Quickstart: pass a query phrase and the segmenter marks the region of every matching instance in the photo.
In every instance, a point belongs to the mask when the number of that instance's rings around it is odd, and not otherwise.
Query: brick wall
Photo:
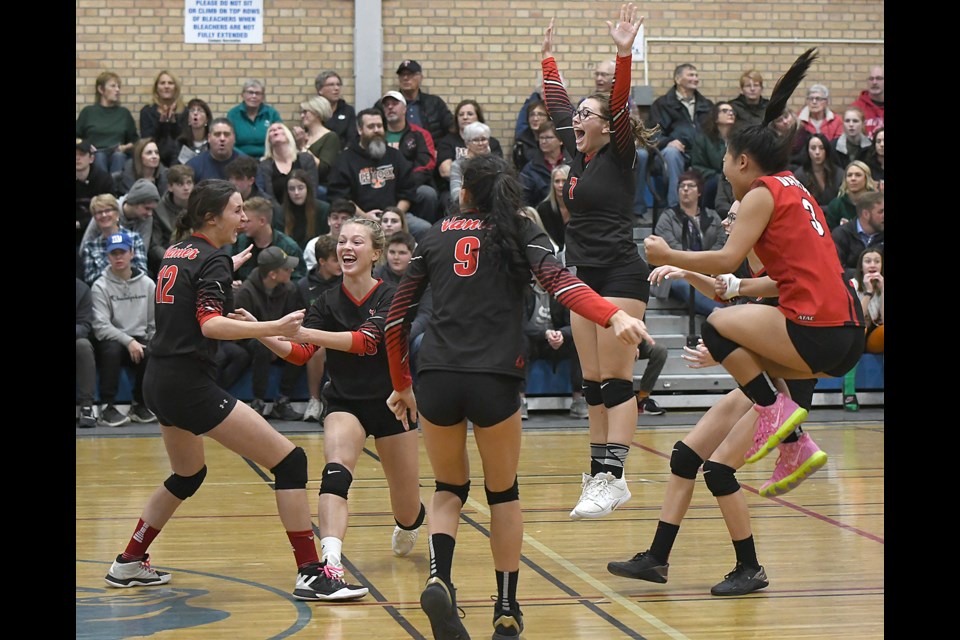
[[[240,85],[246,77],[259,77],[267,81],[267,100],[286,118],[294,118],[300,101],[314,93],[313,78],[323,68],[335,68],[343,75],[345,99],[352,104],[354,0],[264,0],[263,45],[184,44],[182,0],[76,0],[76,112],[93,101],[95,76],[110,69],[122,78],[122,101],[137,117],[140,107],[148,102],[157,71],[165,68],[180,76],[186,98],[203,97],[218,117],[240,101]],[[434,0],[383,0],[383,90],[396,88],[395,68],[403,58],[416,58],[424,67],[423,91],[442,96],[452,109],[463,98],[477,98],[495,135],[505,147],[512,143],[516,114],[533,87],[538,69],[541,36],[551,17],[556,18],[555,53],[574,100],[587,94],[594,85],[590,73],[594,63],[615,54],[604,20],[615,20],[621,3],[604,1],[488,0],[482,3],[441,3]],[[634,61],[634,84],[652,84],[655,97],[672,87],[672,69],[681,62],[693,62],[699,69],[702,93],[712,99],[729,99],[739,94],[738,79],[743,70],[756,67],[764,77],[767,98],[777,78],[806,47],[819,45],[821,56],[791,104],[802,108],[804,87],[818,81],[831,89],[830,108],[841,111],[865,86],[870,65],[883,62],[884,2],[876,0],[778,0],[747,2],[704,0],[696,2],[652,1],[641,3],[648,49],[646,62]]]

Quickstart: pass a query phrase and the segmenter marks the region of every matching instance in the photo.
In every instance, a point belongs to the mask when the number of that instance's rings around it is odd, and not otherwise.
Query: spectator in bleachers
[[[388,207],[381,213],[380,220],[381,226],[384,232],[385,237],[388,239],[398,232],[402,232],[409,233],[409,229],[404,216],[396,207]]]
[[[844,179],[838,191],[838,196],[823,210],[827,224],[831,231],[841,225],[856,218],[856,201],[865,193],[878,190],[869,168],[863,161],[853,161],[845,168]]]
[[[831,142],[843,133],[843,121],[828,107],[829,99],[829,91],[824,84],[812,84],[807,92],[806,104],[797,115],[798,120],[803,128],[810,133],[823,133]]]
[[[170,168],[167,173],[168,186],[166,191],[161,198],[152,217],[152,230],[148,252],[148,269],[150,273],[156,274],[166,249],[172,244],[177,218],[186,208],[189,196],[194,186],[194,174],[192,168],[186,165],[178,164]]]
[[[835,160],[836,151],[830,141],[822,134],[811,134],[807,142],[807,150],[800,167],[793,172],[796,178],[804,185],[817,201],[822,210],[826,211],[827,206],[837,197],[843,181],[844,173],[842,168]]]
[[[343,198],[339,198],[331,203],[327,219],[327,224],[329,228],[329,235],[336,242],[339,236],[341,225],[348,219],[355,216],[361,216],[365,214],[353,201]],[[304,248],[304,261],[308,271],[313,269],[317,264],[314,250],[315,244],[321,235],[309,240]]]
[[[246,310],[260,322],[276,320],[295,310],[298,296],[296,286],[290,281],[296,267],[302,268],[300,259],[295,255],[288,255],[281,247],[274,245],[265,248],[256,255],[257,265],[235,295],[235,308]],[[265,417],[289,421],[300,420],[304,417],[291,406],[290,399],[301,373],[299,366],[286,362],[281,363],[280,395],[276,397],[269,415],[264,414],[271,367],[277,356],[257,339],[249,338],[243,344],[252,358],[252,388],[253,400],[248,404],[256,411]],[[244,206],[245,212],[250,204],[249,200]]]
[[[315,80],[315,88],[318,95],[325,98],[330,104],[332,111],[332,115],[324,121],[325,126],[336,133],[340,139],[340,148],[344,149],[357,135],[355,108],[342,99],[341,95],[343,84],[341,76],[335,70],[325,70],[318,74]]]
[[[96,149],[96,165],[105,172],[112,173],[122,171],[128,156],[139,136],[133,116],[128,109],[120,104],[121,82],[119,77],[116,73],[105,71],[98,75],[95,84],[94,103],[86,106],[82,109],[76,122],[76,137],[90,142]]]
[[[844,112],[843,121],[843,133],[832,142],[836,153],[835,161],[841,168],[845,167],[854,160],[863,160],[868,150],[872,145],[872,141],[863,131],[864,113],[857,107],[850,107]]]
[[[864,315],[866,340],[864,353],[884,353],[884,284],[883,251],[881,246],[872,245],[863,249],[857,258],[857,264],[853,284],[858,295]],[[843,402],[845,410],[856,411],[860,408],[855,389],[856,366],[843,376]]]
[[[439,140],[450,130],[454,123],[454,118],[447,104],[441,97],[421,91],[421,86],[423,78],[421,65],[417,61],[406,59],[399,65],[397,71],[399,91],[404,96],[406,103],[406,121],[419,126],[427,130],[435,140]]]
[[[78,254],[81,248],[84,235],[91,220],[90,202],[93,197],[100,194],[113,193],[113,180],[109,173],[97,167],[94,161],[95,157],[95,150],[89,141],[78,139],[76,143],[76,246]]]
[[[120,206],[115,196],[109,193],[93,196],[90,205],[91,218],[96,230],[89,238],[84,240],[81,249],[81,256],[83,268],[83,280],[90,286],[101,276],[105,268],[109,266],[107,247],[108,239],[113,235],[124,231],[130,238],[133,246],[133,266],[140,271],[147,272],[147,255],[144,243],[139,234],[123,227],[120,223]]]
[[[244,154],[235,148],[236,140],[234,126],[231,121],[226,118],[216,118],[210,123],[208,139],[208,148],[186,163],[194,169],[196,183],[209,179],[227,179],[225,168],[232,161]]]
[[[274,107],[266,103],[265,86],[263,82],[257,79],[246,79],[242,85],[241,96],[242,101],[227,112],[226,117],[232,123],[236,138],[236,146],[237,150],[253,157],[258,160],[264,155],[268,129],[272,123],[282,122],[282,118]]]
[[[570,171],[570,164],[561,164],[554,167],[551,173],[551,187],[546,197],[537,205],[536,210],[540,217],[544,228],[552,240],[558,247],[558,253],[564,249],[565,243],[565,230],[570,214],[564,201],[562,192]]]
[[[411,174],[413,167],[398,150],[391,147],[386,143],[383,112],[376,108],[361,110],[357,117],[359,138],[340,153],[332,171],[327,191],[331,199],[343,198],[352,200],[363,211],[382,210],[389,206],[396,206],[405,212],[412,233],[416,237],[430,227],[430,223],[415,216],[410,210],[416,198],[416,186]]]
[[[314,265],[309,271],[306,277],[296,283],[299,298],[295,307],[309,309],[325,290],[338,285],[342,282],[342,273],[336,251],[337,239],[329,235],[320,235],[313,244]],[[325,369],[325,347],[319,347],[306,364],[308,390],[310,397],[302,418],[305,421],[322,422],[325,409],[321,394],[321,390]]]
[[[150,246],[153,225],[152,216],[160,200],[160,196],[155,185],[147,180],[141,179],[136,181],[127,194],[116,200],[119,216],[118,222],[124,231],[135,232],[143,245],[134,247],[138,252],[138,260],[141,255],[138,251],[143,250],[142,257],[146,257],[146,248]],[[84,243],[93,239],[104,232],[104,227],[92,220],[88,226],[83,239]],[[134,265],[141,268],[150,275],[148,262]],[[88,280],[88,284],[92,285],[92,281]]]
[[[79,407],[79,413],[77,426],[84,428],[91,428],[96,426],[96,419],[93,408],[96,383],[96,364],[93,346],[91,342],[93,317],[92,294],[89,286],[79,278],[75,278],[76,282],[76,397],[76,402]]]
[[[264,198],[251,198],[243,203],[243,209],[248,219],[243,228],[243,232],[238,234],[237,239],[230,251],[231,255],[237,255],[249,246],[253,246],[251,257],[235,271],[235,279],[246,281],[258,267],[258,260],[260,253],[271,247],[277,247],[288,255],[298,259],[293,264],[292,278],[295,282],[306,275],[306,267],[302,259],[302,251],[296,241],[286,234],[273,227],[274,211],[272,204]],[[257,316],[258,320],[266,320]]]
[[[527,205],[534,207],[550,194],[551,187],[551,177],[553,169],[560,165],[570,165],[573,159],[571,154],[564,146],[556,131],[556,126],[552,120],[546,120],[536,130],[538,145],[538,150],[523,169],[519,173],[519,180],[524,189],[524,200]]]
[[[185,111],[186,119],[180,135],[177,140],[178,144],[178,152],[176,158],[176,163],[185,164],[209,148],[208,138],[213,117],[210,108],[204,100],[197,98],[189,100]]]
[[[93,329],[96,339],[97,364],[101,404],[100,421],[104,426],[119,427],[131,421],[146,423],[156,421],[156,416],[145,406],[143,398],[143,378],[149,358],[149,344],[155,332],[154,305],[156,285],[144,272],[133,265],[133,239],[125,232],[121,231],[110,236],[106,245],[109,264],[91,287],[93,307]],[[136,369],[132,403],[127,415],[123,415],[115,406],[122,366],[131,366]]]
[[[537,69],[536,79],[533,91],[525,100],[518,112],[515,126],[514,139],[519,138],[523,131],[529,128],[528,117],[528,108],[531,102],[543,100],[543,82],[542,70]]]
[[[458,158],[452,163],[449,177],[450,189],[449,193],[450,201],[446,214],[452,211],[459,211],[459,195],[462,184],[462,166],[467,159],[481,155],[486,155],[491,153],[489,142],[491,138],[491,131],[488,125],[478,121],[468,125],[464,130],[463,136],[467,147],[467,153],[462,157]]]
[[[857,267],[857,261],[863,249],[868,248],[876,248],[882,251],[884,247],[884,194],[877,191],[863,193],[856,202],[856,216],[846,223],[835,228],[832,232],[832,237],[837,249],[838,256],[847,278],[852,278]]]
[[[877,129],[884,127],[884,100],[885,96],[884,79],[884,65],[876,65],[871,67],[867,81],[867,89],[863,90],[851,106],[860,108],[865,116],[864,129],[866,135],[873,138]]]
[[[736,113],[736,121],[742,125],[757,124],[761,123],[769,99],[762,96],[763,84],[762,75],[755,69],[749,69],[740,76],[739,83],[741,93],[730,102]]]
[[[437,155],[433,136],[425,129],[408,121],[406,113],[406,100],[402,94],[396,91],[388,91],[381,99],[380,103],[384,112],[385,122],[385,129],[384,133],[387,145],[397,149],[412,167],[411,175],[416,191],[415,198],[410,211],[430,224],[439,218],[439,197],[433,183]]]
[[[636,360],[647,360],[645,367],[636,391],[636,397],[638,408],[638,414],[663,415],[666,411],[650,396],[666,362],[668,354],[667,348],[661,344],[652,344],[644,340],[637,348]]]
[[[441,215],[448,210],[451,201],[456,201],[451,195],[449,183],[451,167],[455,160],[466,156],[467,150],[466,142],[463,136],[465,127],[474,122],[486,123],[483,110],[479,103],[473,99],[465,99],[460,101],[454,110],[454,123],[450,131],[440,140],[435,140],[436,146],[436,182],[440,196]],[[492,153],[503,157],[503,151],[500,142],[490,134],[489,146]]]
[[[152,87],[151,102],[142,107],[139,114],[139,124],[140,136],[144,138],[153,138],[157,144],[161,162],[166,168],[176,164],[181,145],[178,139],[187,127],[188,112],[184,105],[181,93],[181,85],[178,78],[168,70],[162,70],[157,75]]]
[[[796,130],[791,148],[788,169],[794,171],[802,165],[803,159],[807,152],[807,148],[806,144],[813,133],[807,130],[797,119],[796,114],[787,107],[779,118],[775,119],[772,123],[775,129],[782,135],[788,135],[792,130]]]
[[[270,197],[260,189],[256,182],[257,173],[260,165],[254,158],[244,155],[239,155],[223,168],[227,178],[237,189],[241,194],[243,201],[258,197],[271,201]]]
[[[313,157],[317,166],[317,197],[325,200],[327,195],[327,183],[331,169],[343,146],[337,133],[326,126],[332,117],[333,112],[329,101],[321,95],[316,95],[300,103],[300,114],[302,127],[294,127],[292,131],[297,142],[299,150],[309,152]]]
[[[275,208],[273,223],[274,228],[282,228],[283,232],[295,241],[299,247],[304,247],[309,239],[329,232],[328,216],[330,208],[330,204],[315,197],[314,184],[308,171],[303,169],[295,169],[290,172],[281,206]]]
[[[715,205],[718,183],[723,171],[723,160],[726,150],[727,138],[730,131],[736,123],[737,115],[731,102],[716,102],[710,109],[703,121],[701,130],[695,135],[690,153],[691,161],[691,168],[699,172],[704,180],[702,202],[705,207],[713,209]]]
[[[527,103],[526,108],[526,118],[527,126],[515,139],[512,152],[512,160],[517,175],[539,150],[539,145],[536,135],[537,129],[545,122],[551,119],[545,101],[538,99]]]
[[[872,144],[862,159],[871,170],[872,175],[877,184],[878,190],[884,192],[884,127],[881,126],[874,130]]]
[[[167,168],[161,162],[159,148],[156,141],[148,137],[141,137],[134,146],[132,157],[126,161],[123,171],[113,175],[114,183],[114,193],[119,197],[127,194],[135,182],[142,179],[154,183],[159,193],[165,193],[167,189]]]
[[[698,172],[691,170],[679,175],[679,205],[665,210],[659,217],[654,233],[664,239],[671,249],[686,251],[716,251],[724,246],[727,236],[723,229],[719,216],[715,210],[702,206],[700,202],[703,180]],[[714,309],[724,306],[694,289],[694,309],[697,314],[707,317]],[[691,287],[686,281],[673,279],[670,284],[669,296],[685,303],[689,301]]]
[[[655,140],[667,167],[667,206],[674,208],[678,206],[678,178],[690,165],[690,156],[694,139],[703,126],[703,122],[710,112],[713,102],[701,94],[698,89],[700,81],[697,69],[693,64],[685,63],[676,66],[673,75],[674,85],[667,93],[655,100],[651,108],[650,126],[660,125],[659,135]]]
[[[256,181],[260,191],[266,195],[273,205],[281,204],[286,196],[286,186],[292,170],[303,169],[315,194],[318,174],[315,157],[307,151],[298,151],[296,142],[290,129],[282,122],[277,121],[270,124],[267,130],[264,144],[265,150],[259,163]]]

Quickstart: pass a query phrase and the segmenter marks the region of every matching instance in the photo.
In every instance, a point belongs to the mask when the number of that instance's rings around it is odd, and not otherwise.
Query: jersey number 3
[[[178,273],[178,268],[173,265],[167,265],[162,267],[157,277],[157,285],[155,295],[155,302],[158,304],[172,304],[175,298],[169,293],[175,283]]]
[[[478,258],[477,251],[480,245],[479,237],[471,236],[465,236],[457,241],[454,251],[456,261],[453,266],[454,273],[461,277],[468,277],[472,276],[476,273],[478,264]]]

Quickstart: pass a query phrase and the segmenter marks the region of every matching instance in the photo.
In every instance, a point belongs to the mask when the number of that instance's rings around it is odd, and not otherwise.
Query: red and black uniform
[[[524,293],[518,290],[507,273],[484,253],[488,231],[483,218],[475,209],[447,218],[432,227],[417,246],[413,257],[401,281],[387,318],[386,341],[393,389],[402,390],[411,386],[407,335],[421,295],[429,283],[433,292],[433,313],[417,357],[420,386],[425,385],[424,373],[440,371],[507,376],[516,386],[516,394],[502,401],[512,405],[512,411],[505,405],[497,410],[503,420],[519,407],[519,386],[524,376],[524,344],[523,329],[526,311]],[[548,234],[526,219],[522,219],[520,246],[530,270],[543,286],[565,306],[602,326],[606,326],[617,307],[597,294],[563,267],[554,255]],[[438,413],[432,413],[427,402],[446,402],[446,398],[426,397],[418,400],[418,408],[434,424],[453,424],[446,420],[436,420]],[[477,426],[486,426],[496,423],[468,416]],[[482,397],[483,402],[491,404],[491,397]]]
[[[354,341],[349,351],[326,349],[326,370],[331,383],[324,391],[324,398],[328,406],[327,412],[345,411],[357,417],[367,433],[377,438],[404,432],[403,426],[386,406],[386,400],[392,391],[387,362],[386,350],[382,348],[385,322],[395,291],[394,285],[380,280],[362,300],[356,300],[342,284],[325,290],[311,306],[304,320],[303,327],[332,332],[351,332]],[[291,353],[284,359],[298,365],[304,365],[319,348],[315,345],[293,343]]]
[[[565,231],[566,264],[578,267],[609,267],[643,261],[633,238],[633,202],[636,185],[635,171],[636,147],[628,106],[632,56],[616,58],[615,78],[610,103],[611,141],[592,156],[586,156],[577,150],[572,124],[573,106],[561,81],[555,58],[542,59],[544,95],[547,106],[564,146],[573,156],[570,172],[563,190],[563,199],[571,215]]]
[[[212,317],[224,316],[233,311],[233,263],[225,248],[215,248],[203,235],[195,233],[188,239],[173,245],[166,250],[158,270],[155,304],[156,332],[151,342],[151,357],[146,370],[144,384],[144,401],[157,416],[161,425],[179,427],[199,435],[219,425],[238,401],[216,384],[217,371],[215,360],[220,341],[204,337],[201,326]]]

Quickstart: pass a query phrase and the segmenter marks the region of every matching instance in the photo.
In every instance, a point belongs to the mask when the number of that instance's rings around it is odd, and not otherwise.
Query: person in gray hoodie
[[[156,285],[141,269],[132,266],[133,242],[128,232],[120,231],[108,237],[106,247],[109,263],[92,287],[93,309],[93,328],[97,343],[97,354],[101,399],[100,424],[117,428],[133,421],[147,423],[155,421],[156,417],[143,402],[142,383],[149,355],[149,344],[155,332],[154,303]],[[114,404],[118,390],[121,366],[133,366],[136,370],[133,399],[128,415],[121,413]]]

